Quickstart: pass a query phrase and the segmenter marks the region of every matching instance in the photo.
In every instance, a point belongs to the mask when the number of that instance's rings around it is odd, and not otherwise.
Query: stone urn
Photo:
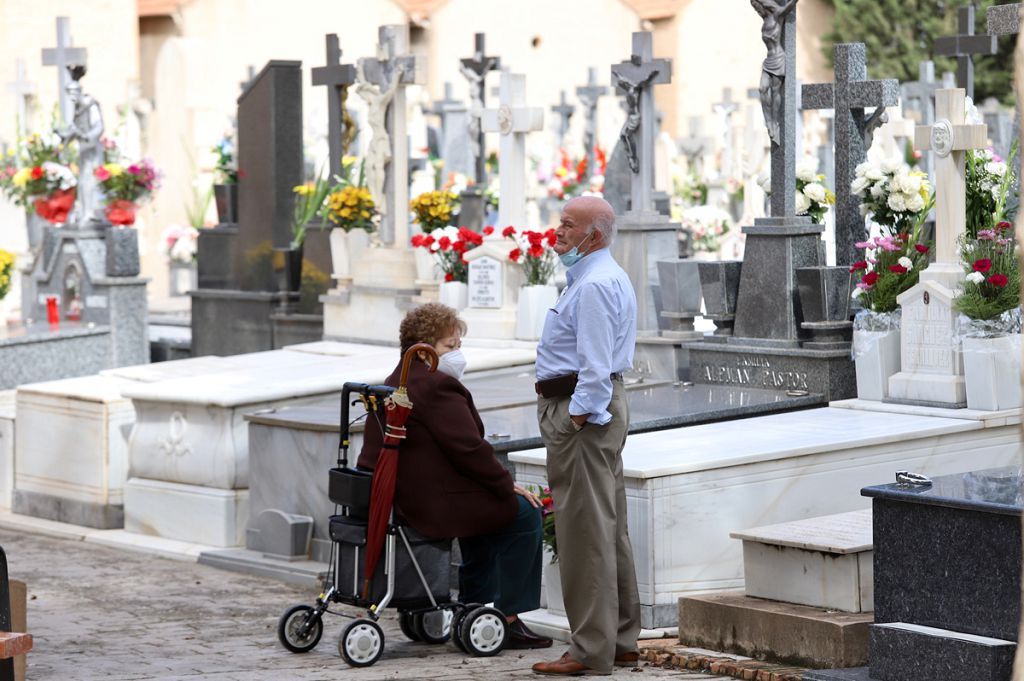
[[[138,276],[140,269],[138,234],[134,228],[121,226],[108,225],[105,232],[106,250],[106,274],[110,277],[133,277]]]
[[[716,329],[712,337],[704,339],[724,342],[728,336],[732,336],[735,319],[736,305],[742,265],[742,260],[729,261],[698,262],[700,280],[705,312],[704,317],[714,322]]]
[[[218,215],[218,220],[219,224],[233,224],[238,222],[238,184],[217,184],[213,186],[215,202]]]
[[[849,350],[854,326],[850,320],[851,276],[848,268],[844,266],[813,266],[797,268],[796,273],[799,301],[803,320],[800,327],[810,337],[803,342],[803,347],[810,349],[831,350]]]

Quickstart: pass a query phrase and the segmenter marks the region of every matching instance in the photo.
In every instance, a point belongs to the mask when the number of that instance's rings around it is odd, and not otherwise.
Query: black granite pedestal
[[[883,485],[864,489],[861,494],[873,498],[875,624],[871,626],[868,670],[845,670],[846,677],[824,670],[809,678],[831,681],[846,679],[870,679],[882,681],[1010,681],[1020,619],[1022,549],[1021,540],[1022,487],[1019,467],[977,471],[936,478],[931,486]]]

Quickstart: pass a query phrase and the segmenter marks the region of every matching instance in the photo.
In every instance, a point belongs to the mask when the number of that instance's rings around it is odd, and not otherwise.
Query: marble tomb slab
[[[740,544],[729,539],[730,531],[867,508],[859,490],[878,479],[891,479],[896,470],[908,469],[928,475],[952,473],[980,466],[1000,466],[1020,460],[1020,437],[1017,426],[987,426],[981,421],[821,408],[749,418],[739,422],[711,423],[629,436],[623,455],[630,533],[634,546],[644,626],[669,626],[675,621],[678,597],[701,591],[733,589],[743,587],[743,562]],[[539,449],[510,454],[519,484],[545,485],[545,450]]]

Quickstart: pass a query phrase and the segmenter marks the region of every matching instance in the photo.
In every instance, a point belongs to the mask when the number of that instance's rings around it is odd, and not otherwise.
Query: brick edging
[[[720,657],[686,652],[685,648],[651,648],[641,649],[641,660],[661,668],[697,671],[740,679],[744,681],[802,681],[805,669],[752,660],[740,660],[730,657]]]

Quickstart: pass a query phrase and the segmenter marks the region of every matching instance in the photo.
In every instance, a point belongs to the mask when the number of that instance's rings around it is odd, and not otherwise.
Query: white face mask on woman
[[[438,370],[443,372],[460,381],[467,365],[466,359],[460,349],[455,349],[440,356],[438,366]]]

